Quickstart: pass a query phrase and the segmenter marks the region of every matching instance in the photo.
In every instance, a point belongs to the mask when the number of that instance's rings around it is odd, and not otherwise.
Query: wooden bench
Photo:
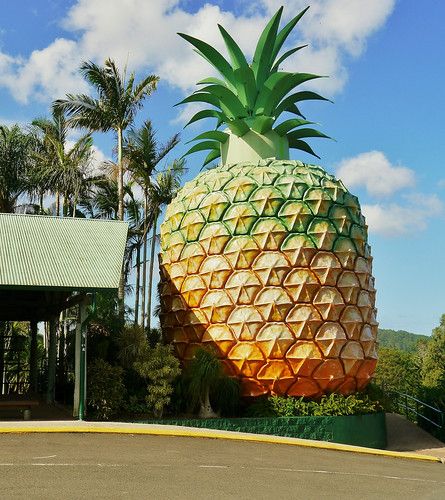
[[[35,400],[27,399],[0,399],[0,408],[15,408],[24,409],[23,414],[24,420],[31,420],[31,408],[39,405],[39,401]]]

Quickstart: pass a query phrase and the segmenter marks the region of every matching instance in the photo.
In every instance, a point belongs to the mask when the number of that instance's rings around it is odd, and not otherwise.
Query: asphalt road
[[[132,435],[90,434],[1,434],[0,439],[0,499],[90,499],[94,498],[159,499],[311,499],[445,499],[445,465],[425,462],[281,445],[205,439]]]

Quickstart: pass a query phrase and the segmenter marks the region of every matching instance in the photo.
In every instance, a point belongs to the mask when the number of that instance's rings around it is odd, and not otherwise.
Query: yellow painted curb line
[[[126,428],[101,426],[95,427],[62,427],[8,427],[0,428],[0,434],[50,433],[87,433],[120,434],[157,435],[161,436],[184,437],[219,439],[238,441],[291,445],[311,448],[332,450],[390,457],[442,463],[445,461],[438,457],[407,452],[401,452],[362,447],[353,445],[276,436],[244,433],[240,434],[235,433],[231,434],[223,432],[204,430],[199,432],[189,429],[180,428],[176,429],[145,428]]]

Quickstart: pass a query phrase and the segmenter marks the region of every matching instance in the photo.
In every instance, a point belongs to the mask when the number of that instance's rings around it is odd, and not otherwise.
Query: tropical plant
[[[173,381],[178,377],[181,372],[177,358],[173,354],[173,350],[171,346],[157,343],[154,347],[147,346],[141,360],[134,363],[134,367],[141,377],[147,381],[147,394],[145,398],[147,405],[153,412],[156,417],[161,418],[165,408],[170,402],[173,391]]]
[[[216,116],[219,125],[227,124],[228,130],[207,132],[197,138],[204,141],[187,152],[211,149],[204,164],[222,154],[222,165],[202,173],[183,187],[166,210],[165,222],[161,226],[162,323],[166,339],[174,343],[178,356],[186,361],[194,348],[202,342],[214,346],[229,371],[240,377],[244,396],[271,394],[316,397],[336,391],[346,394],[363,389],[370,381],[377,362],[376,344],[377,328],[370,249],[367,243],[367,229],[358,201],[342,183],[320,167],[289,159],[289,147],[313,153],[303,139],[322,136],[311,129],[303,128],[300,118],[292,118],[277,125],[276,120],[285,112],[302,115],[295,103],[322,98],[305,90],[292,93],[293,88],[316,77],[308,74],[281,72],[278,67],[294,49],[278,56],[282,45],[305,10],[279,31],[281,8],[261,34],[251,67],[224,29],[220,30],[227,44],[232,66],[207,44],[184,35],[222,74],[224,80],[205,79],[204,87],[183,102],[208,102],[216,109],[200,111],[192,120]]]
[[[122,381],[123,369],[118,366],[113,366],[104,360],[99,358],[89,365],[87,378],[88,386],[87,394],[88,404],[97,419],[102,420],[107,420],[112,416],[117,413],[122,404],[124,395],[124,386]]]
[[[31,152],[33,145],[33,140],[31,135],[25,132],[17,125],[10,127],[0,126],[0,212],[14,212],[19,197],[27,192],[31,187],[29,181],[29,173],[32,167]]]
[[[89,170],[91,164],[93,140],[90,134],[82,136],[69,148],[67,141],[68,126],[65,116],[58,110],[54,110],[51,120],[42,118],[33,121],[32,126],[40,140],[40,145],[33,153],[36,165],[32,172],[32,182],[39,187],[40,195],[47,190],[56,196],[56,215],[60,215],[60,196],[63,196],[63,215],[67,216],[70,206],[72,216],[76,216],[76,208],[80,198],[87,192],[95,178],[90,175]]]
[[[148,276],[147,295],[147,310],[146,314],[147,330],[150,331],[151,327],[152,300],[153,286],[153,278],[155,251],[157,240],[158,219],[162,209],[171,202],[176,195],[180,186],[182,177],[186,170],[184,159],[174,161],[163,171],[159,173],[149,187],[149,208],[151,219],[152,235],[151,240],[150,263]]]
[[[107,59],[102,67],[92,62],[83,62],[80,68],[83,77],[96,91],[97,97],[81,94],[76,95],[67,94],[66,98],[56,100],[53,105],[55,110],[64,112],[68,116],[70,125],[79,128],[85,128],[92,131],[101,131],[106,132],[112,129],[116,135],[117,144],[118,190],[119,201],[118,214],[119,221],[124,219],[124,167],[122,159],[123,143],[123,133],[133,122],[137,111],[142,105],[145,98],[151,94],[156,87],[159,78],[154,75],[149,75],[139,82],[135,84],[135,74],[131,73],[127,78],[126,72],[121,74],[113,60]]]
[[[153,218],[149,208],[149,193],[153,175],[157,166],[179,142],[179,134],[175,134],[164,144],[159,143],[150,120],[146,120],[141,128],[137,129],[131,128],[127,135],[124,147],[124,152],[128,162],[128,170],[132,178],[143,190],[144,208],[142,218],[142,226],[138,232],[138,239],[135,243],[136,259],[136,275],[135,308],[134,323],[139,325],[139,296],[142,295],[141,307],[142,313],[142,327],[145,328],[146,314],[147,249],[148,232],[153,222]],[[141,272],[141,246],[142,248],[142,280],[140,276]]]
[[[151,94],[156,87],[159,78],[154,75],[149,75],[135,84],[135,74],[131,72],[127,79],[126,70],[122,75],[113,60],[107,59],[103,67],[91,62],[83,62],[80,68],[81,73],[85,79],[96,91],[96,98],[83,94],[67,94],[65,99],[59,99],[54,102],[53,106],[55,110],[63,112],[68,116],[70,125],[79,128],[85,128],[91,131],[114,131],[117,143],[117,160],[118,174],[117,178],[118,198],[118,220],[124,220],[124,175],[123,150],[123,133],[133,123],[136,113],[141,107],[145,98]],[[121,316],[124,317],[124,305],[125,285],[123,275],[119,287],[119,307]]]
[[[309,7],[298,14],[280,31],[279,26],[283,8],[281,7],[266,26],[258,41],[252,63],[249,64],[240,48],[229,34],[222,26],[217,25],[230,55],[231,64],[215,49],[207,43],[182,33],[178,34],[194,46],[198,54],[208,61],[220,74],[224,80],[212,77],[197,82],[202,88],[177,104],[197,102],[209,104],[217,109],[208,109],[199,111],[189,120],[188,124],[207,118],[217,118],[217,129],[223,124],[229,127],[227,131],[212,130],[200,134],[192,140],[200,142],[189,149],[186,154],[204,150],[211,150],[203,164],[208,164],[222,155],[223,163],[229,163],[240,160],[230,153],[227,142],[231,141],[241,146],[242,142],[235,138],[243,138],[243,142],[260,149],[266,156],[268,151],[278,158],[287,158],[288,147],[299,149],[318,157],[311,148],[303,139],[312,137],[329,138],[326,135],[312,128],[299,128],[314,123],[305,120],[296,103],[311,100],[329,100],[314,92],[303,90],[288,96],[289,92],[304,83],[322,76],[306,73],[296,73],[280,71],[280,65],[290,56],[306,46],[300,46],[289,50],[280,56],[280,51],[288,36]],[[277,125],[277,121],[285,111],[301,117],[289,119]],[[261,140],[262,135],[271,141],[271,147]]]
[[[193,358],[190,362],[185,373],[186,385],[191,408],[199,407],[199,416],[202,418],[213,418],[219,416],[214,410],[219,410],[221,406],[221,402],[225,404],[228,398],[232,403],[239,400],[239,388],[237,380],[229,377],[225,372],[222,364],[213,350],[200,347],[196,349]],[[214,400],[219,406],[212,407],[212,400]],[[225,391],[224,395],[221,394]]]

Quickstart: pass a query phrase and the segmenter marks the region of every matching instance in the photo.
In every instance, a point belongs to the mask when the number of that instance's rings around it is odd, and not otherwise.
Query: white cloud
[[[25,104],[29,102],[31,95],[33,100],[44,102],[71,92],[81,92],[87,90],[87,86],[78,73],[79,61],[78,44],[74,41],[61,38],[56,40],[43,50],[34,50],[26,61],[20,58],[9,61],[9,71],[3,73],[0,83],[7,87],[17,101]]]
[[[396,237],[407,234],[414,235],[423,230],[427,227],[428,219],[442,214],[444,209],[444,203],[435,195],[426,195],[417,193],[413,195],[407,196],[405,204],[392,203],[386,204],[368,204],[362,205],[362,210],[371,232],[383,235],[389,237]]]
[[[176,35],[177,31],[185,32],[207,41],[218,49],[224,47],[215,23],[221,23],[232,33],[248,56],[252,55],[259,33],[272,13],[281,3],[285,5],[284,15],[288,18],[306,6],[306,0],[261,0],[256,10],[247,4],[243,16],[220,10],[219,6],[206,3],[193,14],[186,11],[179,0],[160,0],[149,2],[145,0],[123,0],[117,3],[106,0],[78,0],[68,12],[62,24],[73,35],[69,38],[59,38],[43,49],[34,51],[28,58],[17,58],[0,52],[0,84],[8,88],[16,100],[27,103],[30,99],[49,100],[62,96],[67,92],[83,90],[84,84],[76,71],[82,60],[89,59],[101,62],[110,55],[121,65],[127,62],[131,69],[156,72],[162,79],[186,92],[192,88],[197,80],[209,74],[209,65],[196,55],[188,44]],[[341,90],[347,79],[347,71],[344,60],[345,54],[360,55],[369,36],[383,25],[394,7],[394,0],[315,0],[290,43],[309,42],[312,46],[289,63],[295,69],[328,74],[332,77],[316,83],[314,87],[332,94]]]
[[[358,155],[354,157],[342,160],[337,167],[336,172],[337,176],[350,188],[359,187],[364,187],[370,195],[380,197],[392,195],[394,193],[405,188],[414,186],[415,182],[415,178],[414,171],[406,167],[392,165],[383,153],[379,151],[370,151]]]

